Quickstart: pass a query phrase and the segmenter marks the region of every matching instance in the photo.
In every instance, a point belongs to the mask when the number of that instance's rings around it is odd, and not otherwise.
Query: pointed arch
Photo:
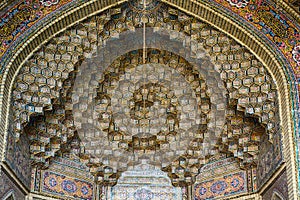
[[[233,14],[227,13],[221,9],[218,9],[216,5],[210,5],[206,2],[193,0],[188,1],[176,0],[161,0],[164,2],[200,19],[212,25],[219,30],[230,36],[250,50],[264,65],[269,71],[272,77],[276,82],[279,93],[280,114],[283,136],[284,152],[288,174],[289,194],[289,199],[297,199],[298,183],[296,174],[298,174],[297,166],[295,140],[295,135],[298,129],[297,122],[292,119],[297,119],[296,113],[298,108],[296,104],[296,100],[298,93],[294,82],[295,78],[293,73],[289,70],[290,64],[278,50],[276,46],[272,44],[256,30],[243,27],[246,22],[236,18]],[[2,82],[0,90],[0,110],[1,114],[0,129],[0,156],[3,161],[3,159],[6,143],[6,133],[8,129],[9,113],[11,94],[13,83],[15,78],[23,64],[32,54],[37,48],[62,31],[78,22],[98,13],[124,2],[125,0],[118,1],[118,0],[99,1],[94,0],[85,3],[76,8],[70,10],[58,18],[53,18],[54,20],[35,34],[30,36],[21,46],[22,46],[8,61],[5,65],[5,70],[3,73]]]

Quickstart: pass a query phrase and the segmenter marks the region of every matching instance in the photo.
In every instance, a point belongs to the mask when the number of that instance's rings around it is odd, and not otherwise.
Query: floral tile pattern
[[[93,184],[89,183],[88,181],[82,180],[75,178],[70,177],[54,172],[49,171],[45,171],[43,174],[42,181],[43,185],[42,188],[42,192],[50,194],[57,196],[70,197],[72,197],[76,199],[87,200],[92,200],[93,198]]]
[[[195,200],[211,199],[214,198],[219,197],[223,197],[237,194],[247,192],[247,188],[246,173],[243,171],[239,172],[238,172],[223,176],[223,177],[202,182],[195,185]]]

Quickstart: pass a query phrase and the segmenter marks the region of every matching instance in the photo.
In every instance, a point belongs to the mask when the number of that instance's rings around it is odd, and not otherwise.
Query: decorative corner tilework
[[[258,0],[260,1],[251,0],[253,1],[243,0],[229,0],[225,1],[221,0],[215,0],[211,2],[224,9],[227,14],[228,12],[231,16],[235,15],[241,17],[241,20],[244,19],[243,23],[248,26],[251,25],[253,26],[272,43],[285,57],[292,66],[292,70],[294,74],[299,75],[300,73],[299,67],[300,63],[293,59],[293,51],[300,43],[300,29],[299,25],[285,10],[281,8],[273,1],[266,1]]]
[[[2,62],[5,56],[3,56],[14,48],[11,48],[20,36],[27,34],[28,31],[34,32],[36,29],[33,28],[37,23],[43,20],[46,21],[53,13],[58,11],[65,5],[72,2],[71,0],[26,0],[24,1],[20,1],[6,12],[5,14],[0,17],[0,62]],[[80,4],[79,0],[77,4]],[[67,7],[63,9],[67,9]]]
[[[268,200],[272,199],[272,197],[275,192],[281,196],[285,199],[287,199],[289,198],[288,195],[287,176],[286,171],[285,171],[280,175],[279,175],[275,181],[268,189],[263,195],[262,193],[262,199],[264,200]]]
[[[257,183],[257,187],[260,188],[272,175],[275,171],[281,164],[283,160],[283,154],[281,146],[281,134],[276,134],[274,137],[273,144],[269,142],[268,141],[268,137],[264,136],[260,145],[260,152],[258,161],[257,172],[257,179],[256,177]]]
[[[3,199],[1,198],[11,193],[14,196],[16,200],[25,200],[25,196],[22,192],[15,184],[11,179],[11,178],[7,176],[4,172],[0,170],[0,196],[1,200]]]
[[[42,181],[42,192],[56,196],[71,197],[76,199],[85,200],[92,200],[93,198],[93,184],[87,181],[80,179],[74,178],[67,176],[54,172],[49,171],[45,171],[43,174]]]
[[[195,200],[199,200],[210,199],[218,197],[225,197],[242,193],[247,192],[247,187],[246,172],[242,171],[236,173],[230,174],[217,179],[210,180],[195,184]]]
[[[30,154],[29,149],[29,140],[25,134],[21,135],[19,143],[15,141],[15,138],[11,132],[9,132],[8,135],[7,148],[5,158],[6,163],[7,163],[14,172],[21,182],[29,189],[31,184],[31,179],[30,181],[31,175]]]

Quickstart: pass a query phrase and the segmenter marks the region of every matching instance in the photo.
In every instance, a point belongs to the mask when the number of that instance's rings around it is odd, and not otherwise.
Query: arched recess
[[[256,55],[269,71],[274,80],[276,80],[279,93],[280,114],[283,136],[284,152],[287,165],[289,188],[289,199],[297,199],[297,178],[296,159],[293,130],[295,125],[292,119],[293,108],[292,101],[293,96],[290,92],[293,88],[293,83],[289,83],[288,78],[292,78],[286,73],[282,67],[284,65],[289,65],[289,63],[280,59],[280,55],[268,47],[262,38],[245,29],[231,19],[227,18],[224,13],[220,10],[210,8],[205,2],[196,1],[162,0],[166,3],[175,6],[183,11],[211,24],[220,30],[229,35],[239,42],[247,47],[250,51]],[[87,2],[77,9],[72,10],[68,12],[63,16],[49,24],[37,34],[30,38],[11,60],[8,65],[2,80],[1,91],[1,119],[0,132],[4,135],[0,135],[0,139],[4,142],[1,146],[2,158],[6,139],[6,133],[8,129],[8,111],[10,106],[11,92],[14,80],[24,61],[28,59],[33,51],[52,37],[61,31],[77,22],[82,20],[89,16],[100,12],[108,8],[123,2],[124,1],[99,1]]]

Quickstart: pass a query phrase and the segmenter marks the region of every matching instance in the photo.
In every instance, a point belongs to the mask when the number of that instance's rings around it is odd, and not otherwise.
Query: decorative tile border
[[[200,168],[200,172],[196,179],[197,181],[202,182],[203,180],[207,180],[211,179],[215,177],[219,177],[225,174],[225,175],[231,172],[237,171],[240,170],[238,163],[234,157],[230,157],[232,158],[228,158],[224,159],[209,163]]]
[[[237,163],[234,157],[229,157],[231,158],[226,158],[221,160],[215,161],[217,162],[212,162],[207,164],[200,169],[200,173],[203,172],[209,171],[213,169],[218,168],[221,166],[230,165],[236,164]]]
[[[75,177],[84,177],[84,178],[89,180],[93,180],[94,178],[91,174],[89,170],[89,168],[79,161],[78,162],[76,161],[65,158],[58,157],[54,159],[53,159],[49,168],[49,170],[58,172],[62,172],[67,175],[67,174],[72,175],[79,175]]]

